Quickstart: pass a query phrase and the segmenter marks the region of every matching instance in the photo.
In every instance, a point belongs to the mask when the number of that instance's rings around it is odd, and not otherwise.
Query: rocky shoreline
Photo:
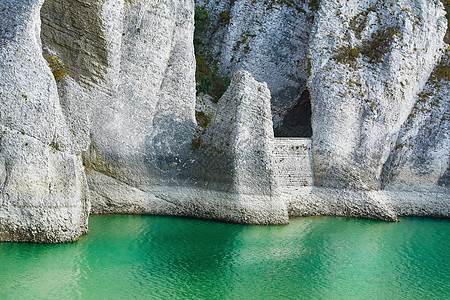
[[[2,0],[0,11],[0,241],[56,243],[75,241],[88,231],[88,214],[116,213],[188,216],[247,224],[287,224],[290,216],[331,215],[397,221],[399,216],[450,217],[449,129],[450,105],[448,2],[436,0],[379,2],[374,0],[356,1],[223,1],[218,4],[213,1],[69,0]],[[292,152],[276,149],[280,136],[292,139]],[[300,132],[305,141],[299,144],[294,140]],[[196,107],[197,97],[217,104],[204,102]]]

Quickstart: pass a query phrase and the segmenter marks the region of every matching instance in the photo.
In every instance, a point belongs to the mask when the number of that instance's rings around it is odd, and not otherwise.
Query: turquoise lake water
[[[91,216],[90,221],[90,233],[77,243],[58,245],[0,243],[0,299],[9,299],[190,299],[450,299],[450,220],[413,218],[405,218],[399,223],[328,217],[302,218],[291,219],[291,224],[286,226],[248,226],[182,218],[147,216]]]

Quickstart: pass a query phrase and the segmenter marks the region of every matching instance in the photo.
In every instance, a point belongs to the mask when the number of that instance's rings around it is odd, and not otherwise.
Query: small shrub
[[[220,98],[221,98],[228,88],[231,82],[231,78],[228,76],[223,77],[223,78],[217,76],[213,76],[213,87],[210,93],[210,94],[213,98],[213,103],[217,103]]]
[[[194,16],[195,26],[195,30],[205,30],[207,27],[209,19],[209,15],[207,10],[202,6],[197,6],[195,7]]]
[[[349,66],[355,67],[356,59],[361,55],[367,58],[370,63],[381,63],[384,55],[389,52],[392,43],[396,35],[400,34],[397,27],[389,27],[384,30],[379,30],[373,33],[370,40],[363,40],[362,45],[357,47],[353,48],[346,46],[337,49],[336,54],[331,58],[341,63],[345,63],[351,65]]]
[[[208,44],[207,37],[209,22],[209,17],[208,12],[204,7],[196,6],[195,9],[195,22],[194,45],[196,64],[196,91],[198,96],[200,93],[207,94],[213,97],[213,102],[217,103],[217,102],[229,86],[230,82],[229,76],[222,78],[217,74],[218,68],[217,64],[207,51],[204,46]],[[228,25],[230,16],[230,11],[228,10],[220,13],[220,22]]]
[[[196,89],[197,87],[197,94],[203,93],[204,94],[209,94],[213,86],[213,81],[211,76],[207,75],[206,75],[201,78],[200,84],[197,84]]]
[[[360,53],[368,58],[370,62],[375,63],[379,63],[384,55],[390,50],[392,42],[393,42],[396,35],[400,33],[397,27],[389,27],[384,30],[379,30],[373,34],[371,40],[364,40],[360,49]]]
[[[368,14],[371,12],[376,12],[376,9],[373,7],[371,7],[366,10],[358,14],[350,20],[350,24],[349,28],[355,32],[355,36],[359,39],[361,39],[362,32],[366,26],[368,21]]]
[[[231,80],[228,76],[222,78],[215,73],[210,70],[206,64],[204,57],[197,55],[196,58],[196,77],[197,87],[196,85],[197,95],[201,93],[208,94],[213,97],[213,102],[216,104],[225,92],[230,84]]]
[[[221,12],[220,11],[219,18],[219,23],[222,24],[229,25],[231,20],[231,13],[229,9]]]
[[[195,116],[196,116],[197,124],[204,129],[205,129],[210,122],[213,116],[205,114],[204,112],[200,112],[196,111]]]
[[[450,47],[449,47],[441,58],[441,60],[437,66],[436,65],[434,69],[430,76],[430,80],[436,85],[439,85],[439,82],[444,81],[450,81]]]
[[[337,61],[340,63],[344,63],[349,65],[352,67],[356,67],[356,61],[357,59],[360,55],[358,51],[358,48],[351,48],[347,46],[343,46],[337,50],[335,55],[330,58]]]
[[[319,8],[320,4],[319,0],[310,0],[308,4],[309,7],[311,11],[317,11]]]
[[[58,83],[65,77],[70,75],[65,66],[59,59],[56,55],[52,54],[50,55],[44,56],[47,61],[56,82]]]

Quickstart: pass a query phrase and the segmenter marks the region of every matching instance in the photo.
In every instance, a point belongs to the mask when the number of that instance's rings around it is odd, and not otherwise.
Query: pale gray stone
[[[424,89],[417,97],[415,105],[400,131],[398,139],[389,159],[383,169],[383,184],[386,189],[405,190],[428,190],[439,186],[450,187],[449,172],[450,156],[449,152],[450,146],[450,103],[449,99],[450,91],[450,82],[444,78],[450,75],[441,72],[449,68],[450,58],[450,50],[448,50],[436,67]]]
[[[269,224],[280,224],[288,222],[287,208],[284,202],[280,200],[278,187],[275,178],[275,167],[272,153],[273,145],[273,128],[270,110],[270,92],[266,83],[258,83],[251,74],[245,71],[238,71],[233,77],[230,87],[219,101],[216,112],[206,130],[198,135],[199,151],[203,159],[197,173],[198,180],[205,189],[224,192],[232,195],[252,219],[250,223]],[[253,215],[261,216],[256,219]]]
[[[81,235],[87,232],[87,219],[89,212],[88,192],[80,152],[74,152],[63,112],[59,100],[55,80],[41,53],[41,46],[39,41],[40,21],[39,12],[43,1],[35,0],[13,1],[6,0],[1,2],[0,17],[1,30],[0,41],[0,142],[0,185],[0,241],[53,242],[65,242],[77,240]]]
[[[196,0],[196,5],[203,7],[208,11],[209,19],[200,37],[204,45],[203,55],[210,64],[216,63],[221,76],[230,76],[240,69],[248,70],[258,81],[267,82],[272,94],[271,107],[274,125],[277,130],[282,124],[283,118],[295,107],[306,87],[308,56],[308,42],[312,25],[313,13],[308,5],[308,1],[295,0],[291,1],[262,1],[240,0],[233,1],[203,0]]]
[[[331,215],[396,221],[399,216],[449,217],[449,77],[436,77],[442,68],[448,67],[447,22],[442,5],[438,0],[383,2],[373,0],[321,1],[317,12],[304,1],[283,2],[243,1],[196,1],[209,11],[211,28],[205,34],[208,40],[206,52],[217,59],[218,71],[222,76],[243,68],[250,71],[237,71],[228,90],[215,106],[207,96],[197,103],[197,110],[214,116],[205,130],[196,125],[195,64],[193,44],[194,22],[194,0],[141,1],[137,0],[46,0],[40,12],[43,0],[3,0],[0,6],[0,241],[62,242],[75,240],[86,231],[91,197],[93,213],[127,213],[189,216],[249,224],[286,224],[289,216]],[[309,90],[311,94],[313,135],[311,140],[274,140],[273,121],[278,128],[289,113],[295,113]],[[53,76],[43,56],[57,58],[68,72],[60,78]]]
[[[413,107],[418,93],[422,90],[435,64],[439,59],[445,46],[443,39],[447,27],[445,13],[439,1],[424,1],[416,2],[400,0],[394,3],[375,1],[321,1],[310,43],[311,73],[309,80],[312,101],[313,153],[315,184],[322,187],[345,188],[369,190],[381,188],[381,174],[383,167],[395,145],[401,126],[405,122]]]

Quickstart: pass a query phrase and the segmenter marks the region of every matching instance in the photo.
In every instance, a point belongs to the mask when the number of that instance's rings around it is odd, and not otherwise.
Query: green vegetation
[[[372,34],[372,40],[364,40],[360,49],[360,53],[368,58],[370,62],[375,63],[380,63],[382,58],[390,49],[392,43],[396,35],[400,35],[398,28],[394,27],[389,27],[384,30],[379,30]]]
[[[376,12],[376,8],[372,7],[371,7],[366,10],[358,14],[350,20],[350,24],[349,29],[353,30],[355,34],[355,36],[359,39],[361,39],[361,34],[367,24],[368,18],[368,14],[371,12]]]
[[[309,7],[311,11],[317,11],[319,9],[320,5],[320,4],[319,0],[310,0],[308,4]]]
[[[205,114],[204,112],[200,112],[196,111],[196,113],[195,113],[198,124],[198,125],[204,129],[205,129],[210,122],[213,116]]]
[[[442,80],[443,81],[450,81],[450,48],[449,46],[446,50],[439,63],[434,69],[430,76],[430,81],[436,86],[440,86]]]
[[[228,25],[230,24],[231,16],[230,10],[228,10],[220,12],[219,17],[219,23],[223,24]]]
[[[209,27],[209,22],[210,18],[207,11],[204,7],[196,6],[195,11],[195,22],[194,43],[196,63],[196,69],[197,95],[202,93],[204,94],[208,94],[213,97],[213,102],[217,103],[217,102],[227,89],[230,83],[230,77],[226,76],[222,77],[217,74],[218,70],[217,63],[210,56],[205,48],[206,44],[202,41],[207,40],[207,34]],[[229,10],[220,13],[219,20],[222,25],[229,24],[231,16]]]
[[[208,28],[209,16],[207,11],[204,7],[196,6],[195,9],[194,19],[195,23],[194,40],[194,46],[196,53],[202,50],[203,50],[203,43],[201,37],[203,34]]]
[[[369,63],[381,63],[384,55],[389,52],[391,45],[394,40],[395,36],[401,35],[397,27],[389,27],[384,30],[379,30],[373,33],[370,40],[363,40],[360,46],[353,48],[348,47],[350,46],[344,46],[336,50],[336,54],[331,58],[341,63],[346,63],[353,67],[356,67],[356,61],[361,55],[368,59]]]
[[[65,66],[59,59],[56,55],[52,54],[45,56],[45,57],[56,81],[58,83],[65,77],[70,75]]]
[[[197,30],[202,31],[206,29],[208,25],[209,17],[208,11],[202,6],[196,6],[195,9],[194,19],[195,21],[195,30]]]
[[[196,74],[197,90],[197,94],[203,93],[204,94],[208,94],[213,97],[213,102],[216,103],[225,92],[227,89],[231,81],[230,77],[227,76],[223,77],[218,76],[215,72],[211,71],[206,64],[205,57],[196,54]]]
[[[359,48],[351,48],[347,46],[344,46],[336,50],[336,54],[331,58],[341,63],[345,63],[351,65],[349,66],[355,67],[356,65],[356,60],[360,55],[358,49]]]
[[[449,81],[450,81],[450,67],[447,63],[449,62],[445,63],[441,62],[439,65],[438,64],[431,75],[431,79],[434,81],[440,80]]]

